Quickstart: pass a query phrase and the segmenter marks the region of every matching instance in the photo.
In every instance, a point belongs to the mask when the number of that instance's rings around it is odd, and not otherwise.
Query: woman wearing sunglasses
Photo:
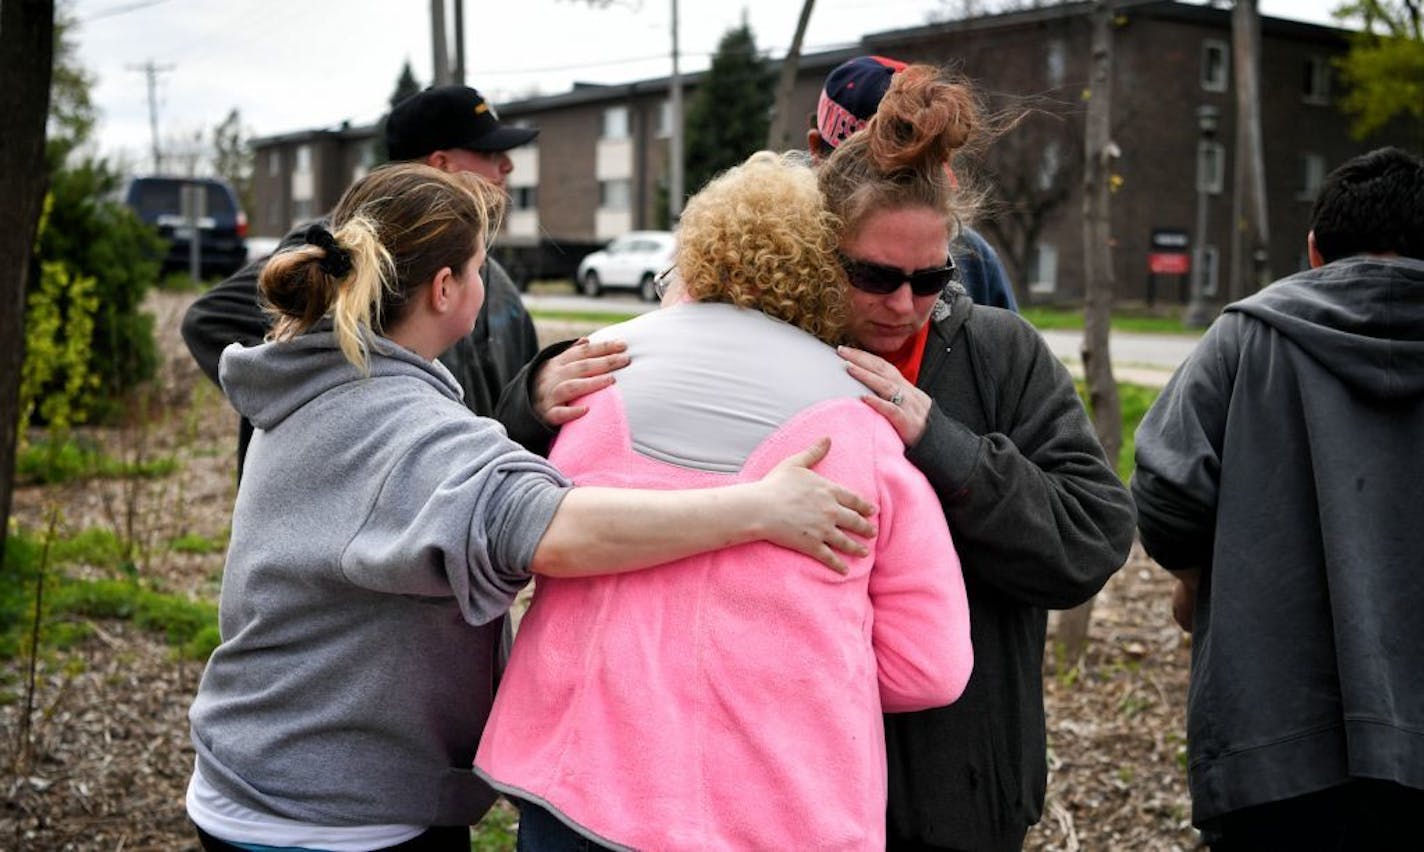
[[[588,413],[563,429],[549,457],[579,484],[618,484],[650,488],[699,487],[752,476],[810,435],[831,434],[833,448],[818,470],[851,488],[877,496],[879,531],[845,577],[825,577],[809,559],[744,545],[668,564],[646,576],[590,581],[539,578],[475,762],[494,787],[521,802],[519,849],[536,852],[609,846],[649,849],[877,849],[883,847],[886,789],[881,714],[952,702],[968,676],[971,660],[964,594],[950,534],[930,485],[906,460],[895,430],[858,400],[861,390],[825,341],[839,341],[845,318],[845,281],[835,253],[836,233],[809,166],[763,151],[711,182],[689,201],[679,228],[677,277],[661,309],[594,336],[621,336],[634,358],[612,387],[586,397]]]
[[[1072,607],[1091,597],[1124,562],[1135,531],[1131,497],[1105,459],[1068,373],[1029,323],[1009,311],[974,304],[955,281],[945,249],[970,207],[946,170],[953,156],[982,129],[971,91],[926,65],[912,65],[894,75],[873,119],[837,147],[818,170],[828,208],[841,220],[840,255],[851,286],[849,332],[859,349],[841,349],[853,376],[869,387],[868,404],[887,418],[906,445],[906,456],[933,484],[963,562],[976,667],[961,700],[948,707],[885,716],[890,784],[887,833],[888,848],[1019,849],[1042,810],[1046,776],[1041,669],[1048,609]]]

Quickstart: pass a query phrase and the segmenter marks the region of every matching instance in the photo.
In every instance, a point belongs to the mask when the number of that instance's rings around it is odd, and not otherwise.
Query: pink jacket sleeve
[[[924,476],[906,460],[897,437],[886,423],[885,430],[876,430],[877,449],[893,439],[894,452],[879,452],[879,534],[876,540],[875,562],[868,583],[874,618],[872,640],[877,662],[882,705],[885,712],[904,712],[951,704],[961,695],[973,667],[968,610],[961,569],[940,503]]]

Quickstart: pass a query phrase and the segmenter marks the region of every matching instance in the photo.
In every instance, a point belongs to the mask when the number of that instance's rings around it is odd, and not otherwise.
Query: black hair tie
[[[351,270],[352,264],[350,253],[338,244],[331,232],[320,222],[309,225],[304,235],[304,240],[306,244],[318,247],[324,251],[324,255],[319,262],[319,268],[326,274],[336,279],[344,278]]]

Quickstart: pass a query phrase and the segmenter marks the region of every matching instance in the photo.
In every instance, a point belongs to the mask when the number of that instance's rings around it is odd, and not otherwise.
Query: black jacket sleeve
[[[577,340],[571,339],[553,344],[539,352],[514,378],[501,393],[494,416],[505,428],[510,438],[532,452],[546,457],[558,430],[543,423],[535,412],[533,401],[533,383],[537,372],[545,362],[561,353],[574,344]]]
[[[982,414],[965,410],[963,389],[940,388],[926,431],[906,455],[925,473],[942,501],[965,572],[1020,603],[1047,608],[1069,608],[1089,599],[1126,560],[1134,535],[1135,513],[1129,493],[1105,457],[1068,372],[1031,325],[1006,312],[981,311],[981,322],[965,325],[965,335],[984,338],[957,341],[969,370],[948,372],[941,380],[951,383],[972,377],[981,398],[991,400]],[[965,424],[971,417],[985,420],[982,434]]]
[[[218,366],[222,351],[234,341],[249,346],[261,343],[271,326],[270,318],[262,310],[257,283],[268,258],[261,258],[249,264],[197,298],[185,313],[181,328],[183,338],[193,357],[207,377],[218,385]],[[302,242],[302,231],[294,230],[285,236],[275,251],[280,251]]]
[[[1215,536],[1222,453],[1228,408],[1233,385],[1241,316],[1228,313],[1218,319],[1175,374],[1144,417],[1136,432],[1136,467],[1131,487],[1139,512],[1138,523],[1144,550],[1169,571],[1209,568]]]

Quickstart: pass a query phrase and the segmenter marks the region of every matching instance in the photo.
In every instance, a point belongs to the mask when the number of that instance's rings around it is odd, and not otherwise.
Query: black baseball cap
[[[438,150],[458,148],[481,152],[505,151],[528,143],[538,135],[538,129],[509,126],[501,123],[494,109],[476,89],[460,85],[446,85],[429,88],[402,101],[393,108],[385,123],[385,133],[388,155],[393,160],[409,160],[422,158]]]

